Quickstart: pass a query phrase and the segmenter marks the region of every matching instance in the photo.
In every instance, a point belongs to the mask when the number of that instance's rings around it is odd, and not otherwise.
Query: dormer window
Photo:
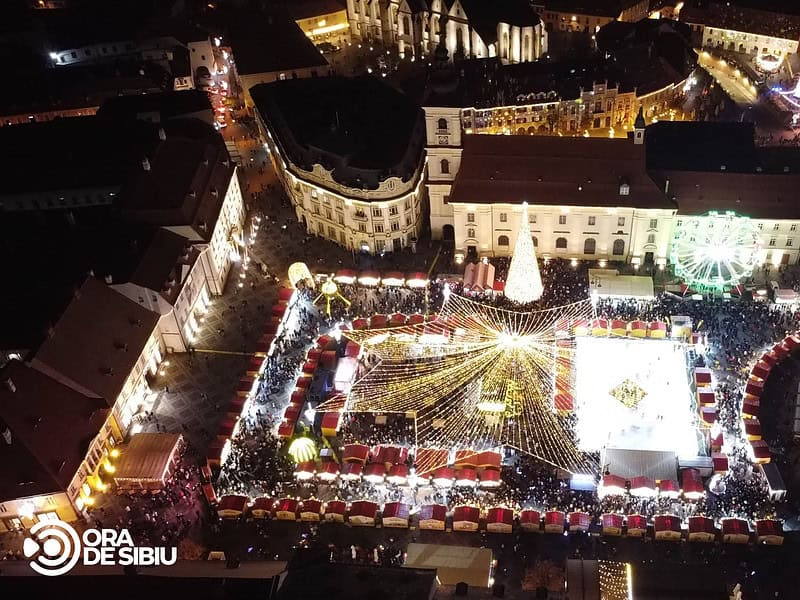
[[[626,182],[621,182],[619,185],[619,195],[622,196],[628,196],[630,193],[630,187],[628,183]]]

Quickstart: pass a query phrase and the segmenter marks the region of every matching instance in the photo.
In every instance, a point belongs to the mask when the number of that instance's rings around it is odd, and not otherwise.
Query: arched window
[[[595,254],[596,248],[596,243],[595,239],[591,238],[587,238],[584,243],[584,254]]]
[[[505,246],[505,247],[509,246],[509,240],[508,236],[504,235],[502,235],[498,237],[498,246]]]
[[[403,21],[404,25],[404,33],[407,35],[411,33],[411,23],[410,18],[406,16]]]
[[[475,229],[471,228],[470,227],[467,231],[467,237],[470,239],[474,239],[475,237]]]
[[[440,164],[440,172],[443,174],[449,174],[450,172],[449,161],[446,159],[441,159]]]
[[[567,248],[567,239],[563,237],[558,237],[555,244],[556,249],[562,249],[566,250]]]
[[[618,239],[614,241],[612,251],[613,255],[618,256],[623,256],[624,252],[625,243],[623,239]]]
[[[538,240],[536,236],[532,236],[532,241],[535,248],[538,247]]]
[[[444,118],[440,118],[437,123],[437,129],[440,130],[447,130],[448,128],[448,124],[446,119]]]
[[[509,58],[509,36],[507,32],[503,33],[502,43],[503,47],[502,48],[502,58],[507,59]]]

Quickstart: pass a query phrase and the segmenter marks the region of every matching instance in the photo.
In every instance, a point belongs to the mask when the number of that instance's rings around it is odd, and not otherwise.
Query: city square
[[[1,273],[11,292],[0,297],[0,589],[9,595],[80,594],[103,578],[122,596],[190,594],[199,598],[791,598],[796,595],[800,483],[800,265],[797,134],[800,14],[783,0],[679,3],[627,0],[589,7],[566,0],[428,0],[172,1],[11,0],[0,52],[6,52],[11,94],[0,105],[0,154],[8,172],[0,198]]]

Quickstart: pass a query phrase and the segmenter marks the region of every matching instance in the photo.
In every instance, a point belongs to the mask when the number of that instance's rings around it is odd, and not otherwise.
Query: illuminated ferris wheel
[[[671,261],[674,266],[675,272],[690,288],[706,290],[720,290],[733,287],[751,275],[759,260],[759,251],[762,245],[757,227],[749,218],[739,216],[734,213],[717,214],[712,212],[702,216],[682,218],[682,223],[676,228],[671,247]]]

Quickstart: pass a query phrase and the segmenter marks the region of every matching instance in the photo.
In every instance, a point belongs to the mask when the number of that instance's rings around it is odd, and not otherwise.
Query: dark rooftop
[[[310,67],[319,67],[322,72],[329,67],[329,63],[286,11],[277,9],[268,13],[252,10],[245,12],[241,8],[231,14],[223,13],[222,20],[226,22],[226,33],[225,38],[232,48],[237,71],[241,75],[277,72]]]
[[[297,145],[306,150],[315,149],[344,158],[347,166],[365,169],[388,169],[399,163],[407,152],[416,126],[421,119],[421,111],[408,97],[373,77],[346,78],[326,77],[283,81],[255,86],[249,91],[260,114],[272,123],[284,122]],[[295,162],[303,164],[302,158],[293,156],[293,148],[288,139],[280,139],[281,143]]]
[[[640,0],[548,0],[545,2],[546,10],[556,12],[570,12],[583,15],[603,16],[615,18],[618,17],[622,10],[635,4]]]
[[[800,37],[800,8],[796,2],[781,2],[777,0],[739,0],[732,2],[710,2],[695,6],[687,6],[682,9],[680,15],[681,20],[688,23],[699,23],[708,27],[753,33],[773,37],[796,40]]]
[[[649,177],[645,168],[644,148],[627,139],[473,135],[466,135],[460,168],[452,188],[449,201],[461,203],[506,203],[517,204],[525,201],[534,204],[556,198],[564,205],[606,207],[631,206],[638,208],[675,208]],[[629,185],[629,196],[620,196],[620,186],[623,182]]]
[[[114,119],[129,118],[141,118],[146,115],[155,114],[161,120],[166,120],[178,117],[184,117],[205,111],[212,112],[212,106],[207,93],[197,90],[186,90],[184,91],[173,91],[151,94],[120,96],[105,101],[98,112],[98,115]]]
[[[501,22],[516,26],[535,26],[541,23],[539,16],[533,9],[528,0],[493,0],[489,2],[482,0],[460,0],[471,26],[476,30],[486,45],[497,42],[497,24]]]
[[[302,20],[346,10],[346,0],[284,0],[284,3],[293,19],[298,20]]]
[[[136,269],[130,278],[132,282],[160,293],[169,302],[174,305],[185,277],[184,269],[189,269],[197,258],[198,254],[197,248],[191,244],[187,238],[161,227],[156,233],[147,248]]]
[[[11,437],[10,442],[0,439],[0,464],[4,465],[0,473],[0,502],[16,498],[66,490],[81,463],[92,440],[110,412],[104,400],[83,395],[17,360],[11,360],[0,372],[0,429],[9,428]]]

